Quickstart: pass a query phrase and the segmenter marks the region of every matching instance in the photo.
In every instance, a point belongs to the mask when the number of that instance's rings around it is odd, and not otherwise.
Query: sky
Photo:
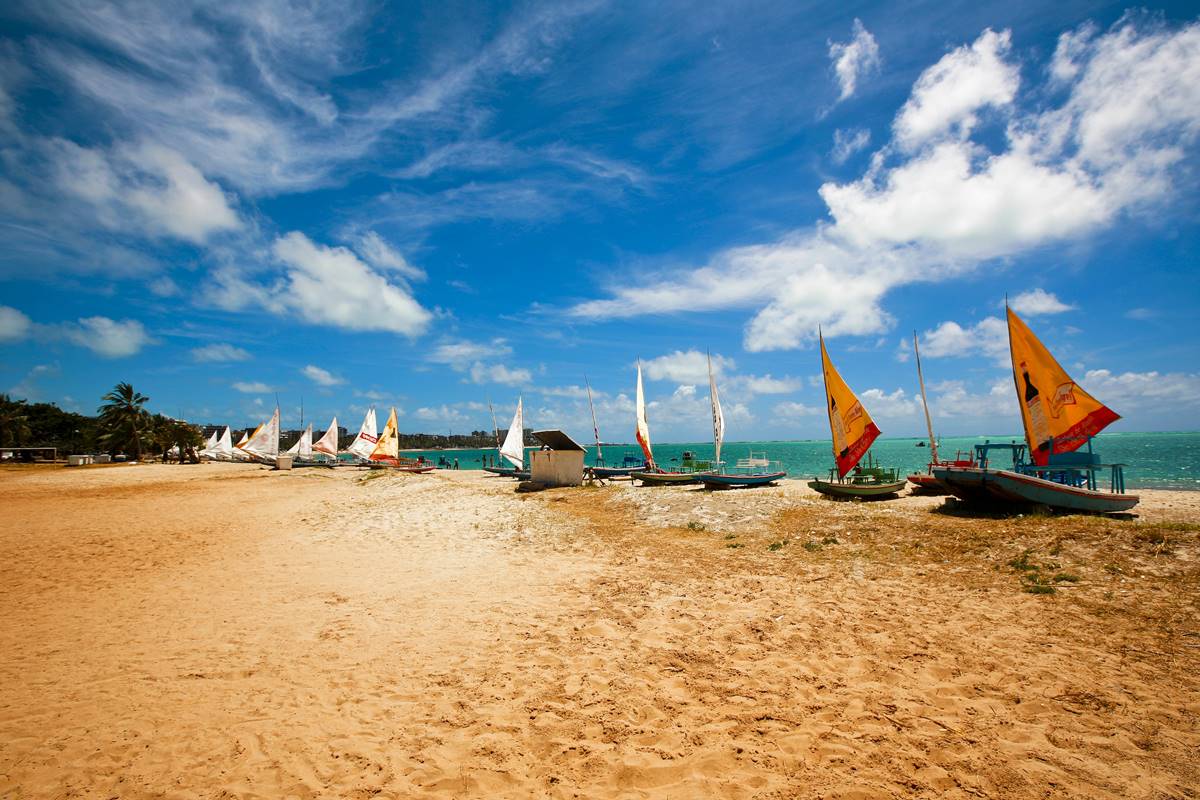
[[[359,2],[119,3],[38,1],[0,7],[0,391],[90,414],[115,382],[130,381],[160,412],[206,424],[255,425],[279,403],[285,428],[337,419],[353,430],[368,407],[397,407],[404,432],[490,430],[489,401],[504,428],[520,395],[529,427],[559,427],[589,442],[588,381],[605,441],[632,440],[635,364],[641,359],[656,441],[700,441],[711,432],[705,353],[712,353],[731,440],[827,438],[816,334],[886,436],[920,435],[924,429],[911,342],[917,332],[935,426],[944,435],[1020,431],[1002,316],[1006,297],[1085,390],[1124,416],[1111,431],[1200,429],[1200,182],[1200,19],[1193,4],[865,2],[609,3],[598,0],[516,4]]]

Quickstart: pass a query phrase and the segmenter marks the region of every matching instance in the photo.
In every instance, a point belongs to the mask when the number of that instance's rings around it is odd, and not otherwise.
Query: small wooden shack
[[[585,449],[561,430],[532,431],[533,438],[542,445],[541,449],[534,451],[530,454],[530,480],[548,487],[565,486],[578,486],[582,484]]]

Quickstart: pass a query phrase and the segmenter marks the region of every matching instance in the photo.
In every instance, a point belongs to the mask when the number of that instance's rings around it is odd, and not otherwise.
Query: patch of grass
[[[1122,569],[1118,566],[1110,563],[1104,566],[1105,571],[1111,574],[1117,575],[1124,574]]]
[[[727,548],[735,549],[745,547],[744,543],[736,542],[730,542],[726,544]]]
[[[696,521],[689,521],[686,526],[689,530],[696,531],[702,531],[706,530],[706,524]]]
[[[388,474],[386,470],[378,469],[371,470],[364,476],[359,479],[359,483],[365,483],[369,481],[384,477]]]
[[[1157,523],[1145,524],[1144,527],[1160,531],[1173,532],[1200,532],[1200,524],[1196,523],[1182,522],[1159,522]]]
[[[1055,594],[1057,590],[1054,586],[1048,584],[1038,583],[1031,583],[1024,586],[1023,591],[1033,594]]]
[[[770,543],[767,549],[770,551],[775,552],[780,550],[788,544],[790,540],[784,539],[783,540]]]
[[[809,540],[805,542],[802,546],[806,551],[813,552],[820,551],[822,548],[822,544],[818,542]]]
[[[737,538],[737,534],[731,533],[724,535],[724,540],[732,540]]]
[[[1076,583],[1080,581],[1080,576],[1072,573],[1062,573],[1060,572],[1053,577],[1053,581],[1057,583],[1062,582]]]
[[[839,540],[833,536],[826,536],[822,541],[822,545],[836,545],[840,544]]]
[[[1028,560],[1033,551],[1027,548],[1017,557],[1006,563],[1015,571],[1027,571],[1031,569],[1035,570],[1039,568]]]

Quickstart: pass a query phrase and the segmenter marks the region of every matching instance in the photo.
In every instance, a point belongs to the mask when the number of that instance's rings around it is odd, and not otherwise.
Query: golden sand
[[[941,513],[941,499],[911,498],[868,504],[822,501],[795,480],[777,489],[707,494],[691,488],[639,489],[622,486],[513,495],[511,482],[471,472],[410,476],[345,469],[271,472],[251,465],[218,465],[0,469],[0,798],[529,797],[1191,797],[1200,783],[1200,493],[1145,492],[1135,518],[1033,517],[1002,519]]]

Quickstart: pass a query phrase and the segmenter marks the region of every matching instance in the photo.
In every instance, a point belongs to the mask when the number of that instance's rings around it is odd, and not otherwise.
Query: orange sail
[[[822,337],[820,341],[825,389],[835,459],[840,477],[844,477],[866,453],[880,432],[868,413],[834,367],[828,355]]]
[[[1036,465],[1046,465],[1052,452],[1071,452],[1083,446],[1087,440],[1121,417],[1079,387],[1026,325],[1011,309],[1007,309],[1010,348],[1014,379],[1023,423],[1031,459]]]
[[[396,409],[393,407],[384,429],[380,435],[370,456],[370,460],[380,462],[394,462],[398,460],[399,453],[398,446],[398,423]]]

